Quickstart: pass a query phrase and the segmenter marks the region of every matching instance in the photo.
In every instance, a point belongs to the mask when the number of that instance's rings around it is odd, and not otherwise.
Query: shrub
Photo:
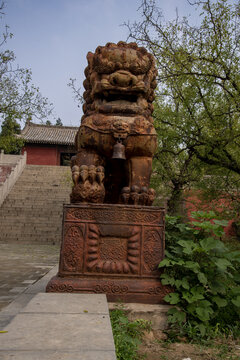
[[[240,251],[230,251],[221,239],[224,235],[223,226],[226,226],[226,221],[216,219],[215,214],[201,211],[192,214],[193,221],[190,223],[182,223],[179,217],[166,216],[166,258],[160,263],[159,267],[165,269],[161,276],[162,284],[172,286],[174,291],[166,296],[163,300],[175,306],[168,311],[168,320],[171,325],[171,330],[176,333],[187,335],[190,339],[212,337],[221,333],[227,333],[234,332],[235,336],[240,334],[240,277],[238,272],[240,261]]]

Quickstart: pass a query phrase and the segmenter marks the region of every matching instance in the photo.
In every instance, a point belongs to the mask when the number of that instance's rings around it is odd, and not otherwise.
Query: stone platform
[[[63,234],[58,274],[47,284],[47,292],[106,293],[108,301],[136,302],[153,304],[162,303],[165,296],[170,290],[162,285],[159,278],[158,265],[164,256],[164,209],[156,207],[127,205],[89,204],[81,204],[77,205],[64,205]]]

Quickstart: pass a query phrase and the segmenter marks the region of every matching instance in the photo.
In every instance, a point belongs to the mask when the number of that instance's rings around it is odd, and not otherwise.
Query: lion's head
[[[153,56],[147,52],[146,48],[138,47],[136,43],[131,43],[119,42],[118,44],[108,43],[104,46],[99,46],[94,53],[89,52],[87,56],[88,65],[85,71],[86,78],[84,82],[85,91],[83,96],[85,100],[83,107],[84,112],[83,119],[97,113],[107,116],[141,116],[151,122],[151,116],[153,109],[154,90],[156,86],[156,76],[157,72]]]

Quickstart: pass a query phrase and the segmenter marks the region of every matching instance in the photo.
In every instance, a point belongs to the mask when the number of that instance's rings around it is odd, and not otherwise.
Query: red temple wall
[[[58,154],[58,151],[57,146],[41,145],[30,144],[30,145],[26,144],[23,149],[23,153],[25,150],[27,153],[27,164],[38,165],[59,165],[59,160],[60,154]]]
[[[22,153],[27,152],[27,164],[36,165],[57,165],[57,166],[61,165],[61,156],[62,152],[64,154],[68,153],[75,154],[75,150],[73,146],[64,145],[32,144],[25,144],[25,145],[22,150]]]
[[[223,194],[222,198],[219,198],[214,201],[206,202],[201,199],[201,191],[191,190],[193,191],[186,191],[185,194],[185,201],[184,203],[187,216],[189,220],[192,220],[191,216],[191,212],[200,210],[203,211],[208,211],[212,210],[216,213],[220,214],[225,210],[227,209],[232,210],[231,200],[228,196]],[[233,227],[233,222],[237,219],[229,219],[228,224],[224,229],[226,235],[229,236],[234,236],[236,235],[235,231]]]

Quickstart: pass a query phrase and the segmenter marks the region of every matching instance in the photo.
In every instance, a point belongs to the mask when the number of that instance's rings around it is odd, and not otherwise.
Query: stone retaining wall
[[[4,152],[2,149],[0,156],[0,207],[21,174],[26,164],[26,152],[22,155],[12,155],[4,154]]]

